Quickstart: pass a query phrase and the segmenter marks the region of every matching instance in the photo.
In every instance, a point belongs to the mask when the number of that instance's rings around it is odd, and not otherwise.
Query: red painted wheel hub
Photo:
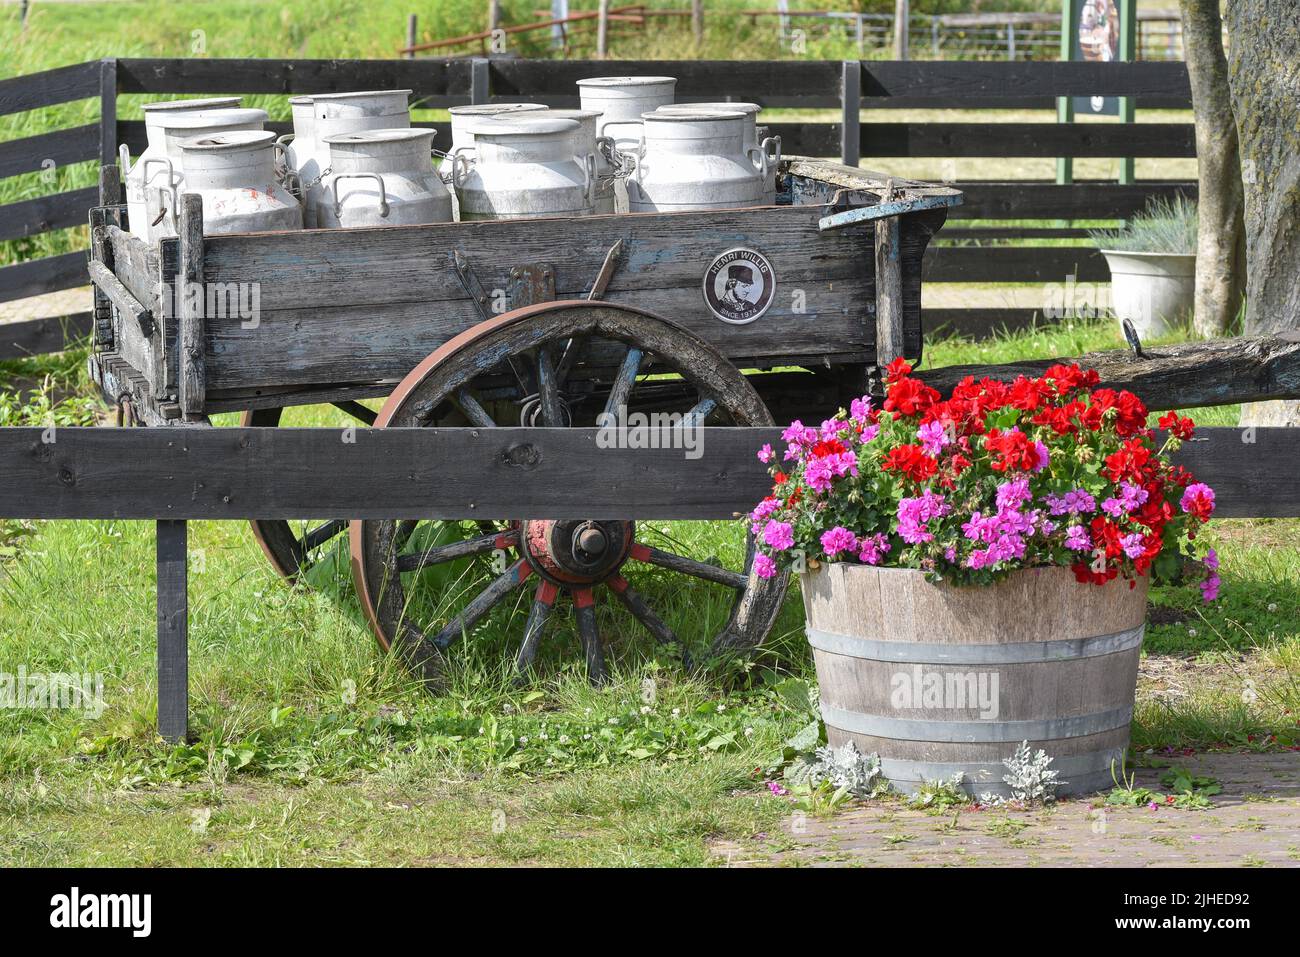
[[[622,521],[561,520],[527,520],[522,523],[520,539],[526,559],[538,574],[551,581],[566,585],[586,585],[602,581],[613,575],[626,559],[633,544],[634,523]]]

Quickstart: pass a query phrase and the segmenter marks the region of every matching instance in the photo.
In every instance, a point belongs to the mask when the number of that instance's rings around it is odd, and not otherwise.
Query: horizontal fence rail
[[[772,123],[787,155],[836,156],[854,166],[862,158],[1195,157],[1193,128],[1190,123],[861,122],[860,110],[881,107],[927,107],[988,109],[1054,106],[1062,96],[1131,96],[1142,106],[1190,106],[1186,68],[1179,62],[1093,63],[1084,62],[640,61],[616,61],[619,74],[678,76],[677,96],[685,102],[734,97],[773,107],[837,109],[839,122]],[[436,58],[375,60],[125,59],[95,61],[0,81],[0,116],[98,96],[101,121],[0,143],[0,178],[114,156],[119,142],[138,155],[145,145],[143,122],[118,119],[118,95],[294,94],[409,87],[416,109],[511,100],[544,101],[556,106],[577,106],[576,80],[613,70],[610,61]],[[949,227],[939,237],[981,241],[1081,237],[1069,221],[1130,217],[1153,196],[1195,195],[1195,183],[1078,183],[1062,186],[1046,182],[955,182],[966,194],[966,204],[951,211]],[[1077,280],[1105,281],[1105,263],[1092,251],[1067,247],[1026,250],[1011,246],[954,248],[938,244],[927,253],[925,278],[939,282],[1063,282],[1071,267]],[[77,189],[0,206],[0,243],[81,225],[95,192]],[[83,254],[64,254],[0,269],[0,302],[86,284]],[[975,333],[1031,320],[1035,311],[977,309],[949,324]],[[1048,220],[1041,226],[1014,225],[997,234],[962,234],[960,220]],[[448,123],[416,123],[437,129],[436,144],[449,144]],[[291,124],[280,120],[267,125],[278,133],[291,130]],[[55,343],[52,336],[36,336],[29,341]],[[927,325],[940,315],[926,309]]]
[[[387,429],[199,428],[119,429],[97,428],[12,428],[0,430],[0,518],[188,519],[307,518],[335,515],[372,519],[511,519],[543,514],[553,518],[634,519],[729,519],[752,508],[770,489],[770,479],[754,452],[765,443],[779,444],[778,428],[705,428],[694,459],[680,449],[600,448],[597,429]],[[1300,434],[1289,428],[1207,428],[1180,450],[1175,459],[1216,490],[1217,518],[1300,516]]]

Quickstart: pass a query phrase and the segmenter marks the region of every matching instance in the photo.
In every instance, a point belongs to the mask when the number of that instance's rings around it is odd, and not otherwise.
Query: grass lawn
[[[98,717],[73,711],[0,710],[0,864],[703,864],[713,843],[779,830],[791,806],[763,788],[764,770],[780,760],[783,742],[809,724],[811,670],[797,594],[793,594],[764,653],[749,664],[694,678],[608,608],[600,612],[616,678],[602,691],[585,684],[570,614],[557,614],[534,685],[514,687],[500,664],[517,639],[527,607],[504,605],[456,650],[448,689],[436,698],[421,690],[373,645],[341,570],[326,565],[312,589],[278,581],[241,523],[191,523],[191,668],[193,744],[168,748],[154,736],[153,526],[136,522],[0,523],[0,671],[102,673],[106,708]],[[1296,744],[1300,635],[1294,612],[1300,581],[1300,522],[1275,520],[1214,522],[1210,533],[1223,558],[1223,598],[1206,608],[1192,592],[1157,591],[1134,733],[1135,747],[1282,749]],[[9,364],[0,368],[0,424],[94,419],[75,356]],[[1001,361],[1119,345],[1113,328],[1104,324],[1067,325],[981,343],[935,342],[927,350],[928,365]],[[705,641],[726,602],[665,576],[640,585],[679,631]],[[740,542],[732,523],[665,523],[652,533],[685,544],[692,554],[726,554]],[[1196,416],[1209,425],[1233,422],[1235,409],[1215,409]],[[304,409],[299,421],[325,424],[330,413]]]

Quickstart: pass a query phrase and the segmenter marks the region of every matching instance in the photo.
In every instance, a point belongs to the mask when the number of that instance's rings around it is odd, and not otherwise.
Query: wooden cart
[[[355,419],[351,427],[639,425],[638,413],[670,427],[767,425],[797,417],[818,422],[870,388],[874,370],[896,356],[921,354],[921,260],[959,191],[804,158],[782,161],[778,205],[751,209],[231,235],[204,237],[198,196],[182,198],[180,237],[151,246],[128,234],[113,168],[105,168],[104,204],[92,211],[91,277],[96,287],[92,375],[129,425],[204,427],[219,413],[241,412],[244,425],[276,426],[288,407],[330,403]],[[753,547],[738,544],[733,565],[668,544],[632,521],[478,520],[469,513],[463,523],[326,519],[299,529],[282,520],[253,522],[254,533],[280,575],[299,579],[346,542],[359,600],[381,645],[399,650],[419,673],[436,678],[444,651],[525,584],[534,588],[514,660],[521,672],[531,667],[547,619],[562,592],[571,598],[590,674],[597,681],[605,672],[595,599],[604,590],[660,642],[717,653],[761,643],[779,610],[785,582],[752,575]],[[666,569],[701,590],[686,624],[669,625],[633,582],[647,568],[660,584]],[[388,397],[378,413],[361,400]],[[476,555],[481,571],[464,572]]]

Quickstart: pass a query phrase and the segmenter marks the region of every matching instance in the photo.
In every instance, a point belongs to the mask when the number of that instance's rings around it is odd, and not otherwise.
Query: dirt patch
[[[938,817],[887,801],[860,804],[826,819],[792,812],[779,833],[756,834],[745,840],[716,843],[710,850],[731,866],[791,865],[952,866],[1300,866],[1300,753],[1218,753],[1168,758],[1168,764],[1217,780],[1223,790],[1206,810],[1180,810],[1167,806],[1109,807],[1095,801],[1071,800],[1046,810],[954,810]],[[1136,769],[1136,786],[1157,789],[1163,769]]]

